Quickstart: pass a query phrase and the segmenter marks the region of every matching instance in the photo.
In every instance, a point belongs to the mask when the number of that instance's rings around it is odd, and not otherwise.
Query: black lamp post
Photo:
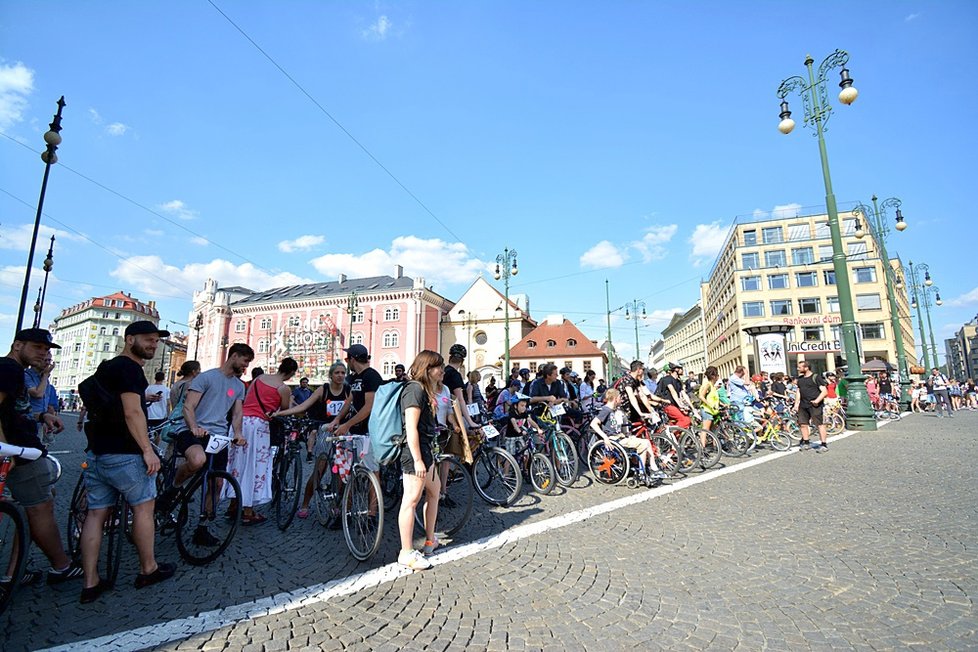
[[[52,234],[48,253],[43,265],[43,269],[45,274],[42,288],[39,290],[38,299],[34,308],[35,313],[34,328],[41,328],[41,315],[46,297],[46,292],[49,274],[53,268],[53,249],[55,238]]]
[[[66,105],[63,95],[58,102],[58,109],[50,125],[50,130],[45,133],[46,150],[41,153],[41,159],[45,163],[45,167],[37,209],[25,274],[25,277],[15,330],[22,330],[26,306],[34,255],[48,179],[51,166],[57,162],[56,150],[62,141],[60,134],[61,128],[62,110]]]

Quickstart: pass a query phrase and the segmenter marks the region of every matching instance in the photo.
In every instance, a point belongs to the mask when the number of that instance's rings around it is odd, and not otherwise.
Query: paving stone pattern
[[[922,415],[835,442],[827,454],[797,453],[711,481],[332,600],[242,622],[161,646],[156,649],[253,650],[318,649],[440,650],[695,649],[973,649],[978,647],[978,517],[978,491],[972,461],[978,452],[978,414],[966,412],[951,420]],[[311,521],[298,522],[284,535],[270,524],[243,530],[225,557],[202,569],[180,564],[176,580],[137,592],[129,583],[135,572],[134,558],[124,560],[122,586],[93,605],[77,605],[78,586],[21,590],[5,627],[6,649],[20,650],[70,642],[190,615],[342,577],[393,561],[398,547],[392,521],[383,546],[370,565],[351,560],[339,534],[325,531]],[[641,491],[591,485],[586,478],[562,495],[527,499],[509,510],[490,510],[479,504],[460,542]],[[178,559],[172,540],[159,544],[161,559]]]

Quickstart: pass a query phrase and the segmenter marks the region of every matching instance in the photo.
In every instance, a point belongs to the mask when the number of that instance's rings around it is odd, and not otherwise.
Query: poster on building
[[[759,371],[773,374],[777,372],[787,373],[787,369],[785,349],[785,336],[781,333],[762,333],[754,336],[757,348],[759,363]]]

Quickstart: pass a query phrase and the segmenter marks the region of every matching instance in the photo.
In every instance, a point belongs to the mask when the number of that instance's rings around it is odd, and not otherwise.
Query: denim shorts
[[[142,456],[137,454],[112,454],[96,455],[88,453],[87,462],[88,466],[84,475],[87,492],[89,509],[102,509],[114,506],[120,493],[132,507],[156,499],[156,475],[148,476],[146,472],[147,468]]]
[[[56,469],[54,463],[45,456],[27,464],[17,464],[8,474],[7,485],[14,499],[23,507],[30,507],[51,501],[54,497],[52,486],[56,479]]]

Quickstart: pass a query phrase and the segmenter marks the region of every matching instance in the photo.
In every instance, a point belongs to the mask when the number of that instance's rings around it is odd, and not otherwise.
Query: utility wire
[[[246,32],[234,21],[212,0],[206,1],[233,27],[266,58],[269,62],[305,96],[339,129],[371,160],[383,171],[410,197],[446,231],[459,242],[464,241],[444,222],[413,192],[334,116],[318,101],[281,65]]]

